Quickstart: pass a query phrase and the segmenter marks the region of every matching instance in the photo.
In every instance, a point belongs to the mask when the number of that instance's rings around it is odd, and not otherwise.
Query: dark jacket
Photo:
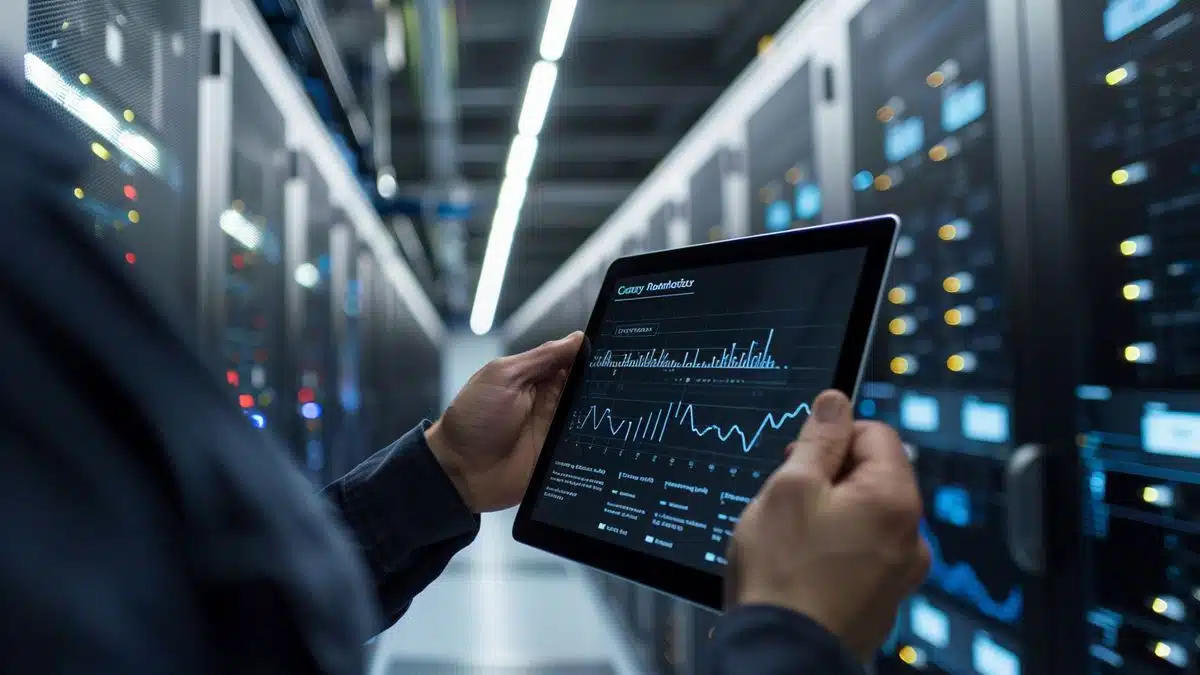
[[[400,617],[411,601],[475,535],[479,527],[426,447],[418,427],[326,489],[324,499],[313,493],[276,439],[251,425],[187,339],[142,295],[126,267],[79,223],[60,193],[79,174],[64,132],[8,84],[0,82],[0,514],[0,648],[6,673],[193,675],[248,673],[359,675],[363,670],[362,642]],[[706,667],[715,673],[840,675],[855,670],[833,637],[800,615],[776,609],[745,607],[723,618]]]

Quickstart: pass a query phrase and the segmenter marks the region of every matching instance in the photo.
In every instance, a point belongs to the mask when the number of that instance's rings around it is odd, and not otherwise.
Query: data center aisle
[[[453,560],[442,577],[417,598],[406,617],[377,640],[369,675],[641,675],[646,671],[635,661],[625,636],[580,567],[513,542],[510,535],[514,511],[485,515],[479,538]]]

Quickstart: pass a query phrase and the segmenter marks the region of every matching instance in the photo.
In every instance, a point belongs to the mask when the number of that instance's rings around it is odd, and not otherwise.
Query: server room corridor
[[[374,641],[370,675],[641,675],[649,670],[636,661],[628,636],[585,568],[515,542],[511,536],[515,510],[483,515],[479,537],[453,559],[443,574],[426,590],[418,595],[408,613],[394,626]],[[454,335],[444,341],[442,356],[442,399],[447,405],[477,369],[505,352],[505,344],[489,337]]]
[[[583,568],[514,542],[510,533],[515,510],[485,515],[478,539],[452,561],[441,577],[415,600],[407,615],[375,641],[371,675],[639,675],[646,672],[636,661],[615,618],[601,602],[596,588]]]

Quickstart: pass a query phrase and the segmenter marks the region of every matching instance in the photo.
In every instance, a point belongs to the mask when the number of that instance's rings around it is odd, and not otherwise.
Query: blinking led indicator
[[[242,394],[238,396],[239,405],[243,408],[250,408],[254,406],[255,401],[253,395],[249,394]]]
[[[885,174],[880,175],[875,177],[874,182],[874,186],[877,191],[887,191],[892,187],[893,183],[891,177]]]
[[[135,187],[131,185],[125,185],[123,189],[123,193],[125,197],[129,200],[136,200],[138,195],[137,191]]]
[[[907,356],[899,356],[892,359],[890,363],[890,370],[895,374],[900,375],[909,374],[913,372],[915,368],[915,360]]]
[[[1131,74],[1129,69],[1123,66],[1115,69],[1109,72],[1105,75],[1105,81],[1108,86],[1117,86],[1125,82],[1129,79]]]
[[[886,105],[878,108],[876,115],[878,121],[882,123],[887,123],[893,120],[895,116],[895,109],[890,106]]]
[[[928,151],[928,155],[931,160],[935,162],[939,162],[945,160],[949,154],[946,146],[939,144],[934,146]]]
[[[899,659],[904,663],[908,665],[915,665],[918,660],[918,652],[913,646],[903,646],[898,652]]]
[[[1124,169],[1118,169],[1112,173],[1111,178],[1114,185],[1124,185],[1129,179],[1129,172]]]
[[[85,192],[81,187],[77,187],[73,189],[73,194],[76,199],[83,199],[85,196]]]
[[[944,318],[946,324],[952,326],[957,326],[961,324],[963,316],[962,311],[956,308],[945,311]]]
[[[127,215],[129,222],[136,224],[140,222],[140,213],[135,210],[130,210]]]
[[[226,373],[226,379],[228,384],[235,387],[239,386],[240,378],[239,373],[235,370],[228,370]]]
[[[936,88],[940,87],[945,83],[946,79],[945,74],[940,71],[934,71],[927,76],[926,82],[929,87]]]
[[[136,255],[131,252],[127,252],[124,257],[126,262],[131,265],[136,263]]]
[[[91,76],[88,73],[84,72],[79,74],[78,78],[81,83],[86,86],[91,84],[92,80]]]
[[[128,109],[124,111],[123,116],[126,122],[130,123],[134,122],[136,117],[133,111]]]
[[[106,147],[98,142],[93,142],[91,145],[92,152],[100,159],[105,161],[110,160],[111,154]]]

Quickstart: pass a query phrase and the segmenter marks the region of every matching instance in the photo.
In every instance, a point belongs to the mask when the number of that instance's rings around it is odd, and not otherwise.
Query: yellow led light
[[[1169,644],[1162,642],[1158,642],[1153,649],[1155,655],[1160,658],[1165,659],[1171,655],[1172,649]]]
[[[1124,81],[1129,75],[1128,70],[1123,67],[1115,69],[1106,74],[1105,79],[1106,83],[1111,86],[1117,85]]]
[[[926,81],[928,86],[935,88],[942,86],[945,82],[946,79],[944,74],[939,71],[935,71],[927,76]]]
[[[877,191],[886,191],[892,187],[892,179],[886,175],[879,175],[874,180],[874,186]]]
[[[135,115],[133,111],[128,109],[124,111],[123,116],[126,122],[132,123],[135,119]]]
[[[895,116],[895,110],[891,107],[885,105],[877,110],[876,118],[882,123],[886,123],[892,120]]]
[[[948,152],[945,146],[939,144],[934,146],[929,150],[928,155],[930,159],[936,162],[940,162],[947,158]]]
[[[946,278],[943,282],[943,288],[946,292],[953,293],[960,292],[962,285],[961,281],[956,277],[952,276]]]
[[[84,85],[88,85],[92,82],[92,78],[89,74],[85,72],[86,73],[80,73],[78,77],[79,81]]]
[[[952,326],[956,326],[960,324],[963,318],[961,310],[957,309],[950,309],[945,312],[944,317],[945,323]]]
[[[1155,597],[1150,604],[1152,610],[1157,614],[1163,614],[1170,607],[1167,601],[1160,597]]]
[[[1125,256],[1131,256],[1137,253],[1138,248],[1137,243],[1131,240],[1126,240],[1121,243],[1119,249],[1121,254]]]
[[[272,395],[268,392],[264,392],[258,396],[258,402],[259,406],[264,407],[269,406],[273,400]]]
[[[1124,350],[1124,358],[1129,362],[1137,362],[1141,357],[1141,349],[1135,345],[1129,345]]]
[[[897,318],[891,320],[889,323],[889,332],[894,335],[902,335],[905,331],[908,323],[903,319]]]
[[[1128,171],[1124,169],[1119,169],[1111,173],[1111,179],[1114,185],[1122,185],[1129,181],[1130,175]]]
[[[900,287],[894,287],[888,291],[888,298],[891,303],[896,304],[900,304],[906,301],[907,297],[906,291]]]
[[[957,235],[957,228],[953,225],[947,224],[940,227],[938,231],[938,237],[945,241],[952,241]]]
[[[84,199],[85,193],[83,189],[79,187],[76,187],[73,192],[76,199]]]
[[[101,159],[106,161],[110,159],[111,155],[108,149],[103,145],[97,142],[93,142],[91,145],[91,149],[94,154]]]
[[[965,368],[966,362],[963,356],[957,354],[950,356],[947,360],[947,368],[953,372],[960,372]]]
[[[895,374],[903,374],[909,371],[910,365],[908,359],[901,357],[894,357],[890,363],[890,369]]]
[[[1146,486],[1142,492],[1142,500],[1148,503],[1154,503],[1158,501],[1160,495],[1158,489],[1152,486]]]
[[[898,651],[898,656],[903,663],[910,665],[914,665],[918,658],[918,652],[911,646],[904,646]]]
[[[1122,290],[1122,294],[1124,299],[1132,301],[1133,300],[1137,300],[1141,295],[1141,286],[1131,283],[1125,285]]]
[[[135,210],[130,210],[127,215],[129,222],[136,224],[136,223],[140,222],[140,213]]]

